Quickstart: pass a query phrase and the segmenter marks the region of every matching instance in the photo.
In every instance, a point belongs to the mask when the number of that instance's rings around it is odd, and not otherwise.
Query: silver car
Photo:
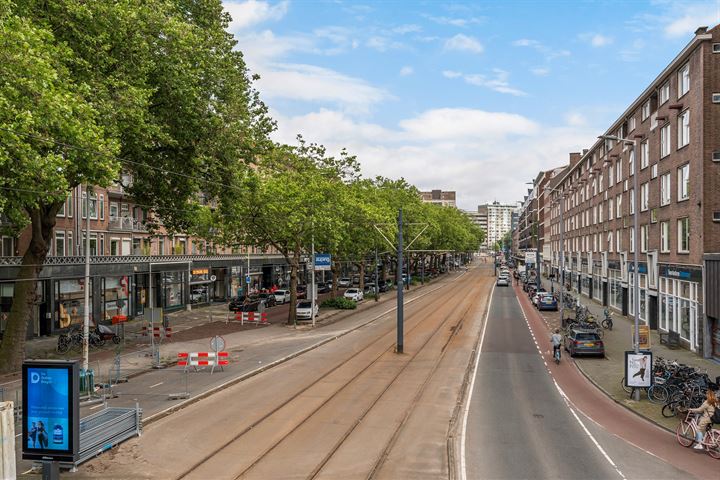
[[[509,279],[506,277],[502,276],[498,278],[496,282],[496,286],[501,286],[508,287],[509,285]]]

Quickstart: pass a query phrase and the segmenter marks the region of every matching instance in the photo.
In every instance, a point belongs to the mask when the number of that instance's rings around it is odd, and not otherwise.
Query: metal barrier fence
[[[60,464],[65,468],[73,468],[130,438],[141,435],[141,421],[142,411],[138,405],[134,408],[122,408],[116,407],[108,408],[80,420],[80,449],[77,461],[73,464]]]

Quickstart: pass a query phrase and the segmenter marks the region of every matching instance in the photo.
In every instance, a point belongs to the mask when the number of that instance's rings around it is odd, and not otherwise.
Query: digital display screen
[[[23,451],[29,454],[56,455],[73,455],[73,439],[75,424],[73,403],[75,399],[72,391],[73,387],[73,369],[66,365],[25,365],[23,379],[25,384],[24,399],[25,407],[23,413]]]

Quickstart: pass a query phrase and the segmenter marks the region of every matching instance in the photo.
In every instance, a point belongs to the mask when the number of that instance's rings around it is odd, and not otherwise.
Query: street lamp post
[[[633,210],[633,269],[634,273],[633,286],[634,329],[634,335],[633,346],[635,354],[639,353],[639,257],[638,252],[639,248],[637,239],[639,235],[639,209],[640,207],[638,199],[638,170],[637,166],[639,149],[639,139],[643,137],[636,135],[632,140],[616,136],[606,135],[602,135],[597,138],[607,140],[611,140],[633,145],[633,197],[632,201],[634,206]],[[640,397],[640,393],[639,389],[633,389],[633,399],[639,401]]]

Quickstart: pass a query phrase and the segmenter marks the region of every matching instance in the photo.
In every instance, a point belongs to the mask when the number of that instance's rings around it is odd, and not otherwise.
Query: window
[[[636,127],[636,119],[635,117],[631,117],[628,121],[628,132],[632,132]]]
[[[715,53],[720,53],[720,43],[714,43],[712,46],[712,52]]]
[[[68,219],[73,217],[74,207],[74,198],[72,194],[70,194],[67,201],[67,215]]]
[[[608,252],[612,253],[613,251],[613,233],[611,232],[609,232],[607,238]]]
[[[81,207],[82,213],[82,217],[83,219],[87,218],[87,203],[86,201],[87,197],[87,193],[83,191],[82,196]]]
[[[109,215],[111,220],[118,218],[118,204],[115,202],[110,202],[109,209]]]
[[[67,255],[72,256],[74,247],[73,242],[73,232],[71,231],[67,231],[66,234],[66,251]]]
[[[630,227],[629,229],[630,235],[630,251],[632,254],[635,250],[635,234],[634,227]]]
[[[689,137],[690,133],[689,118],[690,117],[689,110],[685,110],[682,114],[679,115],[677,120],[678,124],[678,143],[677,148],[679,149],[689,144]]]
[[[55,231],[55,256],[61,257],[66,256],[66,246],[65,231]]]
[[[641,211],[647,211],[648,209],[649,197],[649,184],[650,183],[646,182],[641,185],[641,189],[640,193],[641,197],[640,204],[641,202]]]
[[[622,249],[622,231],[618,229],[617,231],[616,229],[616,251],[621,253]]]
[[[641,121],[643,121],[647,119],[650,115],[650,100],[648,100],[642,105],[641,112]]]
[[[670,151],[670,142],[671,128],[669,123],[661,128],[660,135],[660,158],[663,158],[669,155]]]
[[[634,189],[630,189],[629,194],[629,199],[630,209],[629,214],[631,215],[635,213],[635,193]]]
[[[622,216],[622,194],[618,194],[616,197],[616,218],[620,219]]]
[[[604,174],[602,173],[599,174],[598,184],[599,192],[602,192],[604,189]]]
[[[631,176],[635,174],[635,152],[633,148],[630,153],[628,162],[629,168],[629,176]]]
[[[653,164],[651,168],[651,179],[653,179],[657,178],[658,174],[657,169],[657,164]]]
[[[660,185],[661,189],[660,196],[660,206],[668,205],[671,201],[671,174],[667,173],[660,177]]]
[[[97,194],[93,193],[91,193],[90,198],[90,218],[94,220],[97,220],[98,216],[98,201]]]
[[[612,220],[613,219],[614,209],[614,202],[613,198],[609,198],[611,199],[608,199],[608,220]]]
[[[614,183],[614,177],[613,179],[614,170],[611,164],[608,168],[608,188],[612,187],[612,186]]]
[[[686,164],[678,168],[678,201],[685,200],[689,198],[689,164]]]
[[[60,209],[59,209],[57,214],[55,215],[58,217],[65,217],[66,215],[66,206],[64,202],[62,206]]]
[[[664,221],[660,223],[660,249],[662,253],[669,253],[669,221]]]
[[[711,99],[712,99],[712,103],[720,103],[720,93],[713,93]]]
[[[598,206],[598,219],[599,223],[603,224],[603,207],[604,203],[602,201]]]
[[[641,248],[640,252],[642,253],[646,253],[648,249],[648,225],[644,225],[640,227],[641,244],[640,248]]]
[[[680,98],[688,92],[690,87],[690,69],[689,64],[685,64],[678,72],[678,98]]]
[[[104,197],[104,195],[102,194],[98,197],[100,198],[99,207],[100,216],[100,220],[104,220],[105,216]]]
[[[619,159],[616,163],[616,183],[620,183],[622,180],[622,163]]]
[[[677,222],[678,228],[678,253],[689,253],[689,241],[690,237],[689,222],[689,217],[679,219]]]
[[[647,140],[641,143],[640,148],[640,168],[643,169],[648,167],[649,163],[649,145]]]
[[[113,256],[117,256],[121,254],[120,251],[120,240],[116,238],[111,238],[110,241],[110,255]]]
[[[664,83],[660,88],[660,93],[659,97],[660,101],[659,104],[661,105],[665,103],[669,100],[670,96],[670,89],[669,82]]]

